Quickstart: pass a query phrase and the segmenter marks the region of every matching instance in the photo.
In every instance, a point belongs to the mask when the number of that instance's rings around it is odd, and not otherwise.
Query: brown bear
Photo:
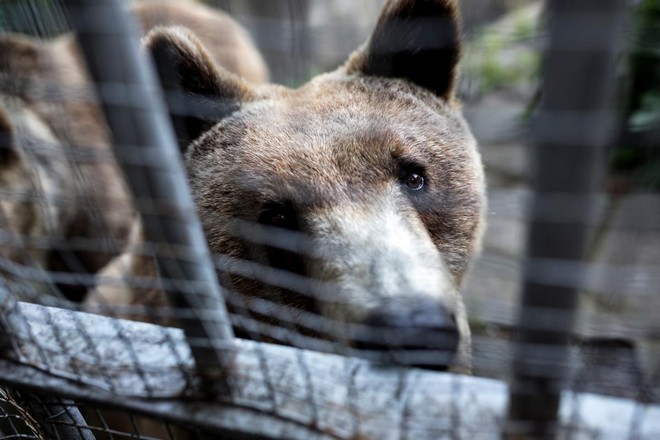
[[[25,272],[25,268],[47,269],[60,276],[56,283],[70,299],[81,299],[85,290],[84,281],[61,279],[62,273],[69,270],[77,272],[80,277],[94,273],[120,250],[127,235],[133,209],[117,168],[109,157],[109,141],[98,106],[88,90],[88,81],[71,37],[63,37],[47,43],[16,35],[2,35],[0,39],[0,127],[2,159],[0,166],[0,187],[3,193],[0,209],[0,227],[5,238],[0,253],[4,261],[3,275],[18,277],[20,282],[33,281],[34,295],[59,292],[37,271]],[[92,238],[101,238],[100,231],[104,232],[103,240],[89,243]]]
[[[0,201],[0,259],[4,260],[0,273],[7,278],[23,283],[28,279],[33,279],[32,289],[23,289],[25,296],[38,296],[44,293],[62,294],[70,300],[81,301],[94,280],[93,275],[124,249],[134,212],[130,198],[111,153],[110,140],[74,38],[70,34],[47,42],[16,34],[0,34]],[[162,2],[139,2],[132,6],[133,13],[147,31],[157,25],[183,24],[196,31],[211,50],[215,62],[251,82],[260,83],[268,79],[268,71],[264,61],[246,31],[225,14],[198,3]],[[49,283],[42,270],[49,270],[56,283]]]
[[[246,80],[254,84],[259,84],[267,82],[269,78],[269,71],[263,58],[246,30],[228,15],[221,11],[196,2],[188,1],[160,0],[140,1],[132,6],[132,11],[140,22],[142,29],[149,30],[157,26],[178,25],[191,29],[208,50],[215,62],[224,68],[241,76]]]
[[[339,341],[372,354],[387,353],[402,364],[468,370],[470,363],[470,336],[466,312],[459,291],[470,262],[479,249],[484,220],[485,194],[483,171],[477,145],[463,117],[455,95],[460,49],[458,8],[455,0],[388,0],[369,39],[336,71],[318,76],[296,90],[276,85],[254,86],[214,63],[194,34],[182,28],[156,28],[145,37],[145,45],[152,54],[168,96],[212,111],[205,114],[175,115],[179,137],[193,140],[181,146],[199,216],[217,266],[237,335],[305,346],[310,339]],[[123,278],[103,281],[90,299],[90,305],[165,304],[163,292],[159,288],[143,289],[121,284]],[[154,263],[141,247],[142,235],[138,224],[128,251],[109,267],[105,275],[158,276]]]

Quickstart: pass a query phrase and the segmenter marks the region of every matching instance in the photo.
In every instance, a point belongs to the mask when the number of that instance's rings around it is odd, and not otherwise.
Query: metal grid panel
[[[32,202],[32,218],[47,224],[37,233],[16,233],[6,210],[2,235],[2,300],[5,353],[0,368],[5,389],[0,396],[0,432],[4,437],[47,438],[189,438],[251,436],[283,438],[492,438],[504,428],[508,390],[500,381],[378,366],[364,361],[270,345],[276,343],[404,365],[432,365],[446,354],[397,347],[400,331],[390,334],[391,350],[364,351],[343,344],[346,337],[382,340],[368,325],[343,323],[281,303],[279,298],[246,298],[224,282],[230,322],[238,334],[263,343],[232,342],[226,327],[214,281],[200,281],[190,275],[205,265],[206,246],[184,244],[165,235],[168,223],[178,230],[197,227],[191,201],[179,197],[146,171],[182,180],[181,167],[167,125],[157,91],[148,80],[143,90],[115,60],[120,44],[92,41],[90,34],[129,35],[108,16],[110,3],[92,4],[92,13],[73,19],[84,36],[83,49],[93,77],[110,72],[112,80],[91,84],[83,75],[58,76],[58,60],[41,60],[42,74],[2,78],[2,105],[22,143],[27,176],[57,170],[67,178],[38,187],[2,183],[5,200]],[[572,330],[573,305],[565,313],[546,303],[532,311],[534,329],[542,322],[572,341],[571,347],[539,350],[545,360],[563,370],[550,387],[558,402],[548,417],[561,419],[561,435],[570,438],[653,438],[658,434],[656,397],[657,357],[651,317],[656,309],[657,264],[650,245],[640,251],[625,249],[627,235],[640,242],[657,240],[657,192],[632,193],[602,192],[601,185],[581,194],[532,192],[520,181],[548,172],[552,183],[561,171],[549,171],[549,160],[516,176],[516,154],[529,154],[506,143],[525,143],[528,126],[506,116],[512,106],[503,97],[519,94],[516,112],[534,101],[538,76],[524,79],[522,87],[515,71],[500,72],[489,62],[511,62],[513,49],[538,55],[548,38],[537,23],[541,8],[535,4],[486,28],[469,22],[460,94],[465,100],[465,112],[481,145],[491,186],[485,250],[476,262],[464,293],[472,327],[475,374],[503,380],[509,379],[517,317],[515,295],[519,281],[577,292],[584,307]],[[311,2],[281,2],[271,11],[223,1],[250,29],[271,67],[272,79],[296,85],[327,65],[340,62],[345,53],[331,62],[315,53],[327,24],[318,23],[321,6]],[[217,272],[253,279],[317,301],[330,299],[337,285],[230,255],[212,255]],[[41,35],[42,43],[70,26],[59,2],[6,2],[0,3],[0,23],[9,30]],[[564,259],[523,256],[526,221],[586,234],[590,258],[581,262],[582,249]],[[611,122],[588,117],[571,107],[553,108],[542,101],[537,143],[564,143],[569,132],[573,143],[592,145],[582,128],[607,126]],[[282,258],[315,256],[306,235],[242,221],[230,232],[246,242],[278,249]],[[562,40],[585,19],[594,23],[606,15],[586,8],[559,19],[559,58],[569,49],[580,54],[577,63],[588,64],[583,52],[599,52],[610,58],[616,43],[584,32],[568,43]],[[124,221],[115,232],[110,213],[131,212],[123,185],[98,198],[90,189],[106,176],[94,172],[96,164],[112,164],[105,172],[120,180],[115,154],[127,175],[142,222]],[[118,304],[77,302],[89,287],[131,288],[140,301]],[[109,117],[112,139],[103,126],[95,139],[79,129],[81,109],[101,117],[97,96]],[[18,304],[14,300],[183,327],[184,331]],[[83,204],[88,228],[62,234],[56,213],[66,214]],[[177,263],[153,273],[133,278],[131,270],[154,257]],[[369,33],[356,16],[350,47],[356,47]],[[107,266],[90,264],[119,254],[123,248],[132,251]],[[175,308],[153,293],[161,289],[173,294]],[[44,106],[40,109],[25,106],[23,92]],[[610,143],[596,131],[599,152]],[[626,258],[610,258],[619,245]],[[419,343],[434,346],[442,334]],[[117,38],[130,49],[138,49],[133,41]],[[130,241],[148,230],[140,246]],[[532,212],[525,209],[532,197],[537,198]],[[484,55],[491,51],[501,58],[494,61]],[[583,169],[598,167],[590,158]],[[228,386],[208,386],[212,383],[228,381]],[[470,2],[463,3],[469,21]],[[193,270],[179,270],[182,261]],[[71,42],[61,37],[60,48]],[[116,127],[127,130],[123,139]],[[632,399],[605,398],[605,394]]]

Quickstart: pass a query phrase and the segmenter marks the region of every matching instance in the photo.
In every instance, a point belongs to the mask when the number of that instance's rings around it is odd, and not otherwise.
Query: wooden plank
[[[232,392],[230,397],[208,401],[194,392],[197,379],[194,363],[181,330],[29,304],[19,303],[17,311],[29,324],[29,328],[19,335],[19,350],[8,353],[0,362],[0,382],[14,386],[31,388],[42,394],[52,393],[78,400],[119,407],[169,420],[196,424],[222,433],[252,438],[324,439],[330,438],[370,439],[498,438],[506,410],[508,390],[504,382],[475,377],[375,365],[365,360],[237,339],[230,381]],[[660,438],[660,406],[640,404],[630,400],[564,392],[560,412],[565,430],[570,430],[572,438],[615,438],[635,427],[639,439]]]

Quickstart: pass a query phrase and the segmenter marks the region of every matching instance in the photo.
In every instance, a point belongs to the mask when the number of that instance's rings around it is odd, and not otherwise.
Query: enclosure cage
[[[227,274],[293,292],[302,298],[327,294],[334,287],[270,263],[209,252],[167,108],[172,107],[139,40],[150,25],[129,0],[0,0],[0,371],[0,439],[244,438],[459,439],[660,439],[660,325],[660,154],[660,9],[654,0],[460,0],[463,23],[461,74],[457,93],[466,119],[479,144],[488,183],[484,244],[461,288],[471,332],[471,364],[449,371],[434,371],[433,362],[445,352],[397,346],[397,332],[385,337],[390,346],[376,354],[342,341],[334,320],[280,303],[276,298],[254,298],[235,292]],[[367,39],[386,0],[224,0],[197,2],[180,0],[181,10],[207,4],[204,14],[227,12],[239,23],[242,49],[223,61],[237,66],[249,56],[264,57],[254,79],[297,87],[319,73],[334,69]],[[279,259],[296,258],[308,251],[305,234],[244,222],[230,232],[242,240],[277,250]],[[380,327],[353,326],[366,340],[385,331]],[[219,20],[201,27],[213,43]],[[159,17],[170,25],[180,17]],[[157,269],[139,272],[148,263]],[[222,41],[210,44],[221,52]]]

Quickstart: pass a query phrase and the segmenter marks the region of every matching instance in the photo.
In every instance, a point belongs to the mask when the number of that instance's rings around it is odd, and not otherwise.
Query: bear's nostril
[[[454,314],[435,302],[425,301],[414,301],[410,303],[393,303],[382,306],[370,312],[354,336],[354,346],[362,351],[368,351],[368,357],[407,365],[440,370],[445,370],[452,362],[458,348],[460,336]]]
[[[436,302],[418,301],[414,301],[408,304],[398,302],[386,304],[371,311],[364,320],[364,324],[373,327],[402,328],[408,328],[431,329],[452,332],[457,332],[457,326],[454,314]]]

